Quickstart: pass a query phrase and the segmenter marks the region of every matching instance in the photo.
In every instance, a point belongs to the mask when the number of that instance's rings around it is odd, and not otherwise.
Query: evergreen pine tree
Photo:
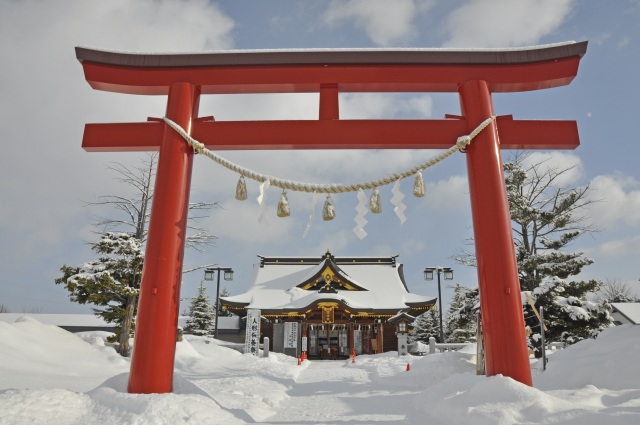
[[[596,280],[574,282],[569,282],[556,277],[546,279],[537,289],[533,290],[531,296],[537,309],[544,308],[543,313],[546,325],[545,336],[546,341],[562,342],[573,344],[586,338],[595,338],[599,332],[611,325],[612,319],[609,313],[610,307],[606,301],[602,302],[588,300],[589,295],[595,298],[595,293],[599,288],[600,282]],[[541,357],[540,323],[529,305],[525,303],[525,318],[526,324],[532,331],[529,343],[534,350],[536,357]]]
[[[477,329],[477,312],[479,308],[478,290],[464,287],[459,283],[454,286],[454,296],[445,317],[445,336],[446,342],[454,343],[457,342],[475,342]]]
[[[578,275],[584,267],[594,263],[591,259],[584,257],[582,252],[563,252],[576,238],[592,230],[586,220],[585,208],[593,202],[588,197],[589,186],[569,187],[563,185],[572,174],[576,166],[554,166],[547,160],[531,163],[528,155],[516,154],[504,167],[507,193],[511,217],[521,291],[533,294],[536,308],[544,306],[548,329],[546,336],[548,341],[562,341],[573,343],[589,335],[594,336],[599,329],[608,326],[610,316],[604,311],[608,307],[588,300],[602,283],[598,281],[566,282],[567,278]],[[534,331],[529,337],[529,345],[535,349],[537,357],[541,355],[539,325],[537,318],[525,301],[523,305],[526,325]],[[476,265],[474,253],[464,251],[454,259],[466,265]],[[558,329],[552,329],[550,324],[556,325]]]
[[[224,308],[217,309],[217,305],[214,305],[214,311],[218,311],[219,317],[225,317],[232,316],[231,312]],[[227,297],[231,295],[229,291],[226,287],[223,287],[220,291],[219,297],[222,298]]]
[[[183,333],[201,336],[213,336],[215,331],[215,313],[208,296],[206,295],[205,288],[201,281],[197,296],[193,298],[188,312],[189,318],[186,323]]]
[[[430,337],[434,337],[439,343],[439,333],[438,312],[437,308],[433,308],[422,314],[417,317],[414,323],[414,328],[410,338],[410,342],[419,341],[428,345]]]
[[[565,342],[571,344],[588,337],[593,337],[612,322],[605,304],[588,301],[600,287],[601,281],[565,281],[569,277],[578,275],[584,267],[594,263],[591,259],[584,257],[582,252],[565,252],[561,251],[579,236],[591,230],[585,223],[585,215],[578,213],[592,202],[587,196],[589,187],[568,188],[558,184],[574,167],[557,168],[541,162],[527,166],[527,156],[517,156],[505,166],[505,180],[513,224],[516,252],[521,290],[530,292],[537,308],[544,307],[548,330],[544,333],[547,341]],[[526,326],[533,330],[528,343],[535,351],[536,356],[541,357],[540,327],[538,319],[527,304],[523,304]]]
[[[565,175],[571,172],[574,167],[557,168],[548,164],[544,161],[531,165],[527,165],[527,155],[516,155],[512,160],[504,165],[505,180],[513,228],[520,284],[522,291],[534,291],[546,277],[556,276],[562,279],[579,274],[583,267],[592,264],[593,260],[584,257],[582,252],[569,253],[561,251],[579,236],[590,230],[589,226],[584,223],[586,217],[579,212],[592,202],[587,196],[589,187],[570,188],[558,185]]]
[[[115,323],[115,338],[109,338],[110,342],[119,342],[117,352],[124,356],[129,355],[129,338],[133,336],[134,318],[136,312],[144,254],[141,249],[142,243],[137,237],[128,233],[105,232],[101,237],[100,241],[92,245],[92,250],[99,255],[98,259],[76,267],[65,265],[61,268],[63,276],[55,280],[55,284],[63,284],[70,293],[70,299],[81,304],[91,303],[106,308],[102,309],[93,309],[95,314],[101,317],[108,323]]]

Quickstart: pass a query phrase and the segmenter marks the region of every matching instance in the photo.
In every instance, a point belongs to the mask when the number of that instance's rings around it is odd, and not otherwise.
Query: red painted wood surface
[[[473,219],[474,236],[482,318],[486,372],[488,376],[503,374],[529,386],[532,382],[522,306],[519,281],[512,230],[500,150],[500,143],[496,124],[491,124],[477,136],[467,150],[467,167]],[[488,84],[483,81],[469,81],[460,86],[460,98],[462,111],[469,125],[468,133],[494,113]]]
[[[174,131],[166,125],[160,148],[147,242],[136,323],[135,336],[128,387],[129,393],[164,393],[172,391],[175,350],[179,311],[181,281],[193,155],[193,149]],[[196,86],[186,83],[174,83],[169,94],[166,115],[175,122],[188,129],[193,117],[197,114],[199,97]]]
[[[134,68],[83,62],[85,77],[93,89],[120,93],[150,95],[166,95],[169,87],[174,81],[186,81],[201,87],[203,94],[260,93],[294,93],[319,92],[322,84],[336,84],[340,92],[457,92],[459,83],[470,80],[486,80],[492,92],[520,92],[568,85],[577,73],[580,57],[574,57],[551,62],[514,65],[473,65],[469,66],[453,65],[353,65],[309,66],[292,65],[237,67],[159,68]]]
[[[193,121],[191,135],[209,149],[216,151],[225,150],[337,149],[447,149],[454,145],[457,138],[467,132],[468,124],[464,119],[428,120],[326,120],[254,121]],[[574,149],[580,144],[576,121],[545,121],[513,120],[508,117],[498,117],[497,122],[500,134],[502,149]],[[136,151],[158,151],[164,127],[162,122],[143,122],[138,123],[86,124],[82,146],[86,150],[92,152]]]

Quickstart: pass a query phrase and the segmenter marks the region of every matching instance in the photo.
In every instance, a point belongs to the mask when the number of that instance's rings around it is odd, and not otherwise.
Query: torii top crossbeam
[[[202,88],[201,94],[318,92],[321,84],[336,83],[341,92],[456,92],[459,82],[470,80],[483,80],[489,83],[491,92],[519,92],[568,85],[577,73],[579,59],[586,53],[587,42],[558,44],[531,48],[505,50],[501,49],[448,50],[442,49],[352,49],[266,50],[178,54],[136,54],[101,51],[78,47],[76,51],[77,58],[82,62],[87,80],[94,89],[130,94],[167,95],[171,84],[177,81],[188,81]],[[259,74],[250,70],[254,67],[260,67]],[[283,72],[282,66],[291,69]]]
[[[119,53],[76,48],[76,56],[82,63],[87,81],[94,89],[129,94],[166,95],[173,83],[181,81],[196,85],[202,94],[257,93],[320,93],[320,120],[272,121],[194,121],[191,128],[191,135],[212,149],[320,149],[449,148],[468,127],[463,120],[342,120],[338,122],[338,92],[457,92],[461,82],[475,80],[487,81],[491,93],[528,91],[568,85],[576,75],[580,59],[586,51],[587,42],[558,44],[539,48],[501,50],[494,49],[456,50],[433,49],[248,51],[182,54],[141,54]],[[501,145],[502,149],[571,149],[578,145],[576,124],[572,121],[514,121],[507,117],[500,117]],[[88,125],[82,146],[89,151],[158,150],[164,127],[163,123]]]
[[[502,50],[494,49],[456,50],[426,49],[241,51],[185,54],[130,54],[75,48],[87,80],[94,89],[130,94],[168,95],[166,116],[210,149],[347,149],[450,148],[458,137],[469,133],[494,113],[491,94],[545,89],[569,84],[577,74],[580,59],[586,52],[587,42]],[[193,153],[188,144],[160,119],[148,122],[119,124],[86,124],[82,146],[88,151],[123,151],[160,150],[152,212],[146,249],[130,378],[129,392],[171,392],[179,296]],[[466,150],[469,183],[488,375],[502,374],[530,385],[531,379],[517,269],[500,149],[574,149],[580,144],[575,121],[524,121],[502,116],[484,129]],[[462,115],[440,120],[340,120],[338,96],[339,92],[451,92],[459,94]],[[200,94],[245,93],[303,93],[319,93],[319,120],[244,121],[214,121],[212,117],[197,117]]]

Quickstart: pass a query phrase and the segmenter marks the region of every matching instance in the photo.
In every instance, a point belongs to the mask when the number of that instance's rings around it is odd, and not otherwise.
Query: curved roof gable
[[[331,292],[335,293],[339,289],[353,291],[366,291],[367,289],[362,287],[356,282],[335,263],[335,258],[328,250],[321,265],[313,276],[300,284],[296,287],[306,290],[318,290],[318,292]]]

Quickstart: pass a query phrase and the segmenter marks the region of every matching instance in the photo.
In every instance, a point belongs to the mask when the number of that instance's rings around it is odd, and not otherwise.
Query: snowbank
[[[547,371],[541,374],[534,365],[534,388],[501,376],[485,377],[475,375],[474,349],[417,357],[392,354],[357,356],[355,365],[350,360],[305,362],[299,366],[296,359],[273,352],[267,359],[240,354],[208,338],[188,336],[177,345],[173,393],[144,395],[126,393],[129,361],[118,356],[113,348],[104,343],[105,332],[73,334],[28,318],[23,318],[14,323],[0,323],[0,424],[58,424],[62,425],[149,424],[201,424],[290,423],[294,424],[345,423],[361,424],[386,423],[445,425],[569,424],[591,425],[612,424],[635,425],[640,422],[640,366],[637,360],[640,349],[640,326],[626,326],[608,329],[595,340],[585,341],[551,355]]]
[[[630,388],[640,388],[640,325],[623,325],[608,329],[600,334],[597,339],[589,339],[581,341],[565,350],[561,350],[555,353],[550,357],[547,367],[547,371],[534,379],[534,386],[543,389],[556,389],[569,388],[576,389],[589,385],[607,389],[618,390]]]
[[[43,324],[28,316],[19,317],[14,323],[0,322],[0,364],[1,388],[64,388],[76,391],[86,391],[95,387],[100,382],[114,375],[128,371],[130,361],[118,355],[113,348],[105,345],[105,332],[74,334],[66,331],[56,326]]]

